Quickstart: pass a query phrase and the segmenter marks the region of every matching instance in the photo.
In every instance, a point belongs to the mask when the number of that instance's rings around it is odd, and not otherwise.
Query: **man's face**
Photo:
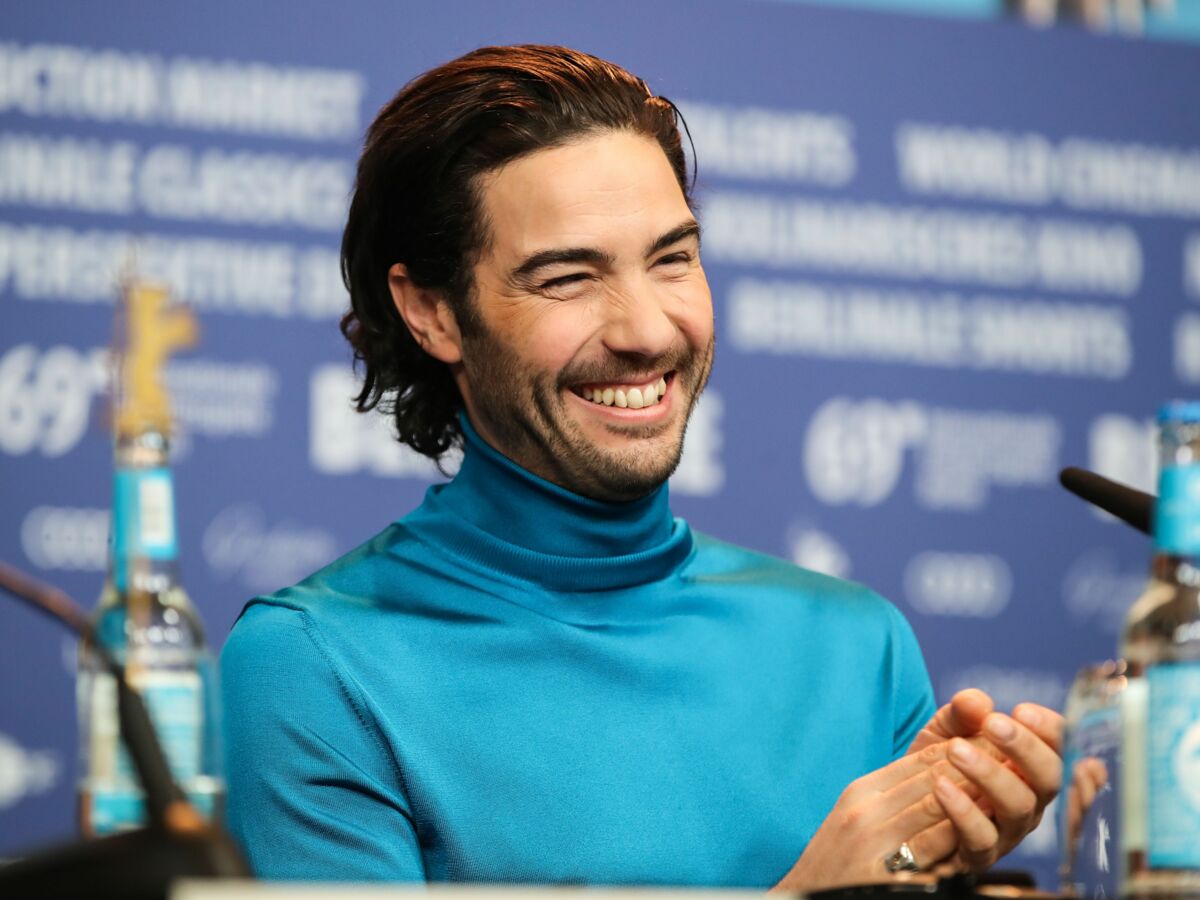
[[[622,131],[608,131],[521,158],[484,177],[479,187],[489,240],[474,270],[477,328],[465,333],[456,376],[470,419],[489,443],[529,471],[575,492],[603,500],[626,500],[645,495],[664,481],[678,464],[687,419],[709,375],[714,350],[711,297],[699,257],[699,230],[663,151],[652,139]]]

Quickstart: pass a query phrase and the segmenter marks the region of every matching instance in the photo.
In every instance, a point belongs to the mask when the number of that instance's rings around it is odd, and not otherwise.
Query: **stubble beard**
[[[594,499],[612,502],[630,501],[648,495],[665,482],[680,464],[687,423],[711,372],[714,340],[701,352],[689,348],[665,356],[651,368],[675,371],[672,388],[687,399],[683,415],[653,425],[608,426],[610,431],[637,444],[624,450],[606,450],[592,441],[569,412],[568,386],[589,382],[616,381],[635,368],[634,362],[615,359],[607,365],[565,370],[557,376],[529,370],[510,348],[484,329],[464,338],[464,363],[472,393],[474,412],[482,418],[487,431],[500,446],[495,448],[527,470],[566,489]],[[665,443],[652,440],[677,430],[676,434]],[[645,360],[636,370],[646,371]]]

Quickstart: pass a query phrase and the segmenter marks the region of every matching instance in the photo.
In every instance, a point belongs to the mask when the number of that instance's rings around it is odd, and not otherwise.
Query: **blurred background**
[[[168,367],[179,423],[174,456],[184,580],[218,650],[246,599],[297,580],[406,513],[439,476],[430,464],[393,444],[383,419],[352,414],[350,356],[335,326],[347,300],[338,275],[338,241],[362,132],[376,110],[415,74],[481,44],[564,42],[624,64],[682,107],[696,148],[705,261],[717,312],[718,360],[671,488],[675,510],[700,530],[867,584],[894,601],[916,628],[940,700],[967,684],[988,689],[1003,707],[1027,698],[1058,707],[1078,666],[1114,655],[1118,623],[1145,578],[1148,542],[1060,491],[1057,469],[1078,463],[1144,489],[1154,489],[1152,415],[1164,398],[1200,394],[1200,30],[1200,0],[870,0],[398,4],[365,0],[151,5],[118,0],[103,4],[44,2],[9,8],[0,27],[0,557],[93,604],[103,582],[112,467],[105,362],[119,275],[134,261],[141,274],[166,280],[201,320],[202,342]],[[74,833],[74,642],[48,622],[7,601],[0,606],[0,858]],[[1055,885],[1052,815],[1011,862]]]

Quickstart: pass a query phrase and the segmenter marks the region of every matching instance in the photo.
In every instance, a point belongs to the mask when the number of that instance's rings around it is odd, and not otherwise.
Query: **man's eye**
[[[591,277],[585,273],[572,273],[572,274],[561,276],[544,281],[539,285],[539,289],[552,291],[558,289],[572,287],[581,284]]]
[[[691,260],[691,254],[685,251],[670,254],[657,260],[657,265],[668,265],[684,263],[689,263]]]

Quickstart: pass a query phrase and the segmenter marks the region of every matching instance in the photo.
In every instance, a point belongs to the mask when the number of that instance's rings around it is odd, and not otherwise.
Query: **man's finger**
[[[942,706],[920,732],[909,749],[910,753],[918,751],[939,740],[947,740],[953,737],[970,737],[978,734],[986,717],[994,708],[994,703],[986,693],[977,689],[972,688],[961,691],[954,695],[950,702]]]
[[[1095,757],[1085,757],[1077,762],[1072,777],[1073,786],[1072,795],[1078,797],[1082,812],[1090,807],[1099,791],[1107,782],[1107,769],[1102,760]]]
[[[951,742],[950,761],[984,791],[986,797],[992,805],[997,825],[1001,833],[1009,840],[1014,840],[1024,835],[1039,810],[1038,799],[1033,790],[1024,780],[1010,769],[960,739],[955,739]]]
[[[953,860],[955,852],[958,848],[958,837],[957,830],[953,822],[944,817],[941,821],[915,835],[907,841],[915,859],[922,870],[927,871]]]
[[[1026,702],[1019,704],[1014,708],[1013,717],[1036,734],[1054,751],[1061,754],[1064,722],[1062,715],[1053,710],[1038,704]]]
[[[947,761],[944,757],[933,764],[930,768],[919,771],[883,792],[875,802],[876,808],[895,813],[919,801],[923,798],[932,796],[934,774],[948,778],[975,801],[982,797],[982,791],[961,772]]]
[[[1076,767],[1073,779],[1073,784],[1078,797],[1081,810],[1088,810],[1093,803],[1096,793],[1096,785],[1083,765]]]
[[[1098,790],[1108,784],[1109,779],[1107,766],[1102,760],[1096,757],[1088,757],[1080,762],[1080,766],[1085,769],[1092,780],[1095,787]]]
[[[968,737],[978,734],[986,717],[994,710],[994,703],[989,695],[978,689],[970,688],[957,692],[934,718],[935,725],[946,738],[956,737]]]
[[[1073,788],[1067,792],[1066,800],[1067,804],[1067,834],[1064,839],[1073,842],[1077,839],[1082,818],[1086,808],[1083,804],[1078,788]]]
[[[982,790],[945,759],[938,759],[931,752],[925,759],[934,761],[930,767],[918,771],[879,795],[873,806],[878,813],[895,812],[882,823],[879,831],[897,846],[905,840],[923,869],[928,869],[951,856],[958,847],[958,833],[934,791],[935,778],[949,780],[972,802],[979,800],[988,808],[978,810],[985,819],[990,813],[990,805],[982,795]],[[945,751],[948,745],[942,741],[941,750]],[[910,768],[915,764],[911,761],[906,768]]]
[[[874,804],[877,809],[894,814],[932,794],[932,774],[937,771],[950,778],[950,772],[956,773],[961,780],[966,781],[966,777],[943,759],[930,768],[919,771],[881,793]]]
[[[934,791],[937,780],[950,781],[962,795],[975,804],[980,815],[989,819],[990,807],[981,795],[981,790],[948,762],[941,762],[926,772],[919,773],[883,795],[877,808],[881,811],[899,810],[882,824],[880,831],[897,844],[906,839],[916,855],[913,839],[905,836],[932,833],[921,840],[930,841],[930,847],[922,846],[922,853],[915,856],[923,868],[940,860],[957,846],[956,830],[947,819],[947,812]],[[943,842],[936,839],[938,834],[949,835],[947,847],[940,849]],[[949,826],[949,831],[936,831],[940,826]]]
[[[927,772],[939,763],[947,759],[949,744],[944,740],[938,740],[928,744],[919,750],[912,750],[892,763],[862,777],[857,783],[862,789],[880,792],[886,791],[915,775]],[[1003,753],[996,749],[991,742],[982,737],[971,738],[970,742],[982,752],[988,753],[1001,760],[1006,758]]]
[[[933,791],[934,779],[940,777],[954,781],[965,780],[965,776],[957,772],[949,762],[941,762],[931,769],[913,776],[880,796],[876,809],[885,814],[891,813],[882,824],[881,832],[897,843],[946,820],[946,814]]]
[[[900,842],[928,828],[946,820],[947,816],[935,794],[931,791],[926,793],[916,802],[901,810],[882,824],[879,834],[886,835],[888,841],[898,846]]]
[[[948,745],[944,742],[938,742],[927,746],[918,752],[909,754],[859,779],[856,784],[864,789],[882,793],[914,776],[925,772],[941,761],[947,759]]]
[[[1034,790],[1042,807],[1051,801],[1061,786],[1063,772],[1061,757],[1043,738],[1021,723],[1001,713],[991,713],[984,722],[984,733],[1014,764],[1018,773]]]
[[[958,788],[946,778],[935,778],[934,788],[936,796],[956,830],[960,853],[971,868],[985,868],[997,858],[999,834],[995,824]]]

